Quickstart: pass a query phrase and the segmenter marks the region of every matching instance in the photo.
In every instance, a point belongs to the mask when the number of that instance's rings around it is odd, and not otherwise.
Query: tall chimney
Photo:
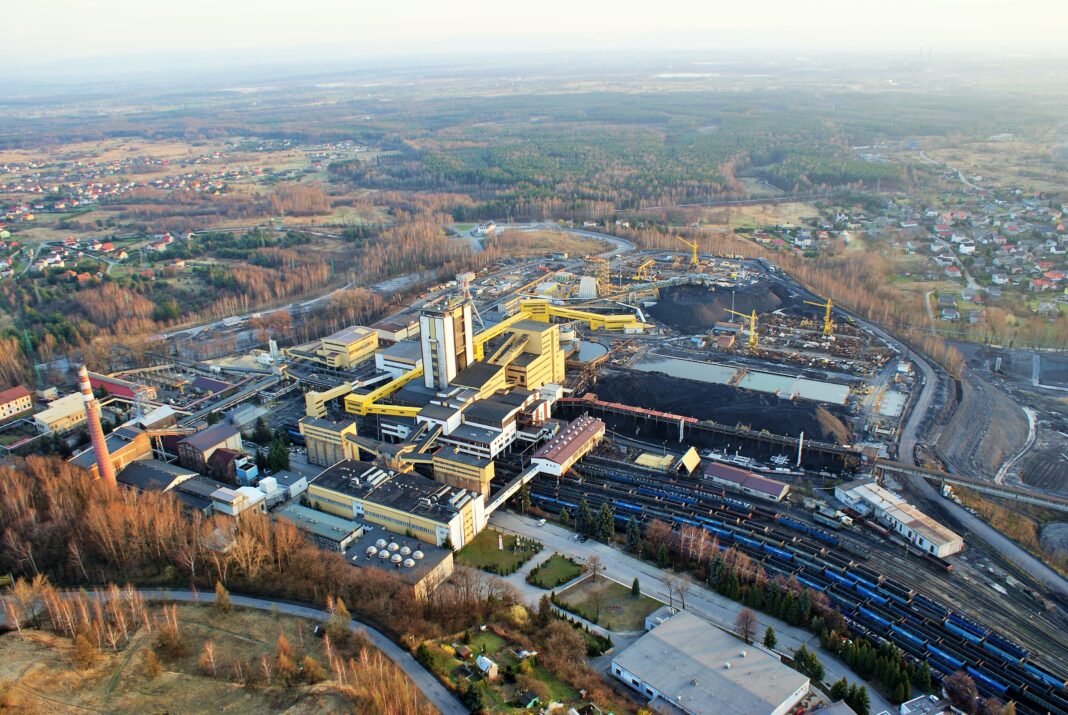
[[[98,474],[100,479],[110,486],[116,485],[116,478],[100,420],[98,404],[92,390],[87,369],[83,364],[79,369],[78,375],[79,385],[86,411],[88,427],[98,468]]]

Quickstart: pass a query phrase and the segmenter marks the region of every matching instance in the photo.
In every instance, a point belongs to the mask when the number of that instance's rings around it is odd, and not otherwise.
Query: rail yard
[[[1064,510],[1068,503],[1055,493],[914,467],[913,441],[930,419],[937,381],[928,362],[888,336],[793,282],[767,261],[707,256],[694,243],[679,251],[639,251],[618,237],[580,232],[605,241],[605,253],[581,258],[560,253],[533,260],[512,261],[432,287],[371,326],[343,326],[328,336],[301,335],[298,344],[278,347],[256,313],[162,336],[152,350],[155,364],[107,378],[136,386],[125,396],[110,394],[105,405],[171,409],[180,432],[193,434],[209,415],[246,425],[258,418],[294,442],[318,506],[346,519],[362,512],[336,511],[357,492],[327,473],[379,469],[390,479],[431,479],[458,491],[449,504],[477,504],[435,537],[459,547],[486,525],[488,515],[526,489],[534,509],[549,519],[580,509],[609,510],[620,533],[634,520],[643,531],[659,520],[677,533],[704,533],[714,552],[744,558],[748,568],[829,605],[842,614],[852,634],[892,644],[909,660],[928,663],[937,681],[960,670],[970,675],[982,696],[1016,701],[1020,713],[1068,713],[1068,630],[1064,598],[968,530],[935,521],[957,505],[916,495],[923,513],[894,492],[912,478],[990,489],[995,495]],[[881,483],[872,509],[844,500],[839,487]],[[316,300],[283,307],[298,322]]]

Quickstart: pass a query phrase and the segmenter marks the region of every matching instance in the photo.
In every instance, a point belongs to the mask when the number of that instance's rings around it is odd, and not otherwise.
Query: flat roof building
[[[490,459],[481,458],[460,451],[452,447],[445,447],[438,450],[431,458],[435,481],[478,493],[488,498],[490,492],[490,486],[495,474],[494,462]]]
[[[781,663],[779,659],[755,646],[747,646],[732,635],[685,611],[681,611],[663,621],[613,659],[611,669],[612,675],[641,694],[654,711],[692,715],[785,715],[809,692],[810,682],[807,677]]]
[[[356,423],[352,420],[336,421],[315,417],[303,417],[298,422],[298,430],[305,439],[308,460],[310,464],[326,467],[352,456],[351,451],[346,449],[346,435],[356,435]]]
[[[289,504],[277,510],[274,514],[290,521],[314,543],[324,549],[342,552],[363,535],[365,529],[358,522],[338,517],[322,511],[313,509],[296,504]]]
[[[885,489],[869,479],[859,479],[835,487],[835,496],[842,503],[864,515],[870,514],[900,535],[923,550],[939,558],[943,558],[961,551],[964,545],[962,537],[934,520],[896,494]]]
[[[355,567],[380,570],[410,586],[416,599],[424,600],[432,591],[452,574],[454,567],[453,553],[450,549],[429,545],[425,543],[376,530],[368,530],[345,550],[346,561]]]
[[[481,494],[441,484],[415,473],[398,473],[367,462],[344,460],[326,470],[308,485],[307,495],[312,506],[341,517],[378,525],[398,534],[410,533],[420,540],[436,545],[451,543],[454,548],[460,548],[471,540],[485,526],[484,499]]]

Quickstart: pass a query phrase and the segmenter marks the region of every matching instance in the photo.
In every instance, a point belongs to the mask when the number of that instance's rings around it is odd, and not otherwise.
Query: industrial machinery
[[[758,344],[757,325],[757,313],[755,309],[749,314],[743,313],[729,309],[726,310],[730,313],[740,317],[748,321],[749,327],[748,347],[751,349],[756,348]]]
[[[820,303],[809,301],[804,301],[806,304],[824,308],[825,312],[822,331],[824,336],[830,336],[833,332],[834,324],[832,320],[832,313],[833,305],[831,299],[827,298],[826,303]]]
[[[695,268],[700,265],[698,257],[698,245],[696,241],[692,242],[677,236],[679,241],[685,244],[691,248],[691,254],[690,265]]]
[[[655,265],[656,261],[653,259],[648,259],[640,264],[636,269],[632,279],[636,281],[643,281],[650,280],[651,276],[648,269]]]

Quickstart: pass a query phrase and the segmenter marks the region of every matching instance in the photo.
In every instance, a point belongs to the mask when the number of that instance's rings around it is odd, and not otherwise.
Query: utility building
[[[807,677],[781,663],[779,659],[756,646],[748,646],[731,635],[684,610],[663,621],[620,653],[611,663],[611,674],[640,694],[655,712],[695,715],[786,715],[809,692],[810,682]]]
[[[835,496],[839,501],[863,515],[872,515],[878,520],[924,551],[940,558],[957,553],[963,549],[963,538],[923,513],[898,495],[885,489],[869,479],[859,479],[835,487]]]

